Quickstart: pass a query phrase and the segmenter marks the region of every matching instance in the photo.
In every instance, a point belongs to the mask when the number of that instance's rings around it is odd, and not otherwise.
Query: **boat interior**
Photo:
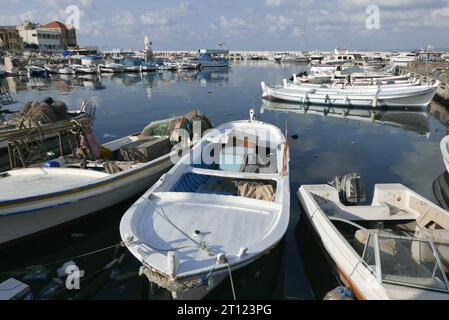
[[[51,167],[87,169],[112,174],[128,170],[142,163],[148,162],[170,153],[171,149],[170,139],[167,137],[154,136],[132,135],[104,144],[102,148],[98,159],[91,161],[87,151],[77,148],[76,154],[72,154],[61,157],[48,162],[47,165]],[[43,163],[35,165],[40,168]]]
[[[198,147],[202,151],[200,155],[195,156],[195,151],[193,151],[192,162],[184,164],[184,169],[178,177],[173,179],[174,183],[163,187],[158,191],[173,192],[182,192],[236,196],[272,202],[276,202],[280,155],[280,146],[270,146],[268,142],[259,139],[257,135],[251,136],[235,131],[230,134],[226,134],[203,140]]]
[[[376,185],[375,193],[372,205],[368,206],[346,206],[333,196],[333,200],[318,194],[313,195],[320,208],[338,231],[358,254],[361,260],[377,277],[380,282],[394,285],[407,286],[436,291],[449,292],[449,283],[447,279],[449,275],[449,216],[445,211],[402,185]]]

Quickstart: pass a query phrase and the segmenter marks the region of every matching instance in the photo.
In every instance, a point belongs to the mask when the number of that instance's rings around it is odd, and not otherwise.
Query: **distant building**
[[[61,47],[64,49],[77,47],[76,30],[73,25],[66,25],[58,21],[53,21],[49,23],[41,26],[40,27],[40,28],[49,30],[53,30],[59,32],[61,41]]]
[[[49,29],[41,28],[39,24],[34,23],[27,21],[16,27],[19,33],[23,40],[25,47],[34,48],[38,49],[44,52],[60,52],[63,48],[61,45],[61,37],[59,32],[55,30]]]
[[[0,26],[0,49],[2,49],[12,51],[21,50],[24,48],[24,44],[22,39],[18,31],[15,26]]]

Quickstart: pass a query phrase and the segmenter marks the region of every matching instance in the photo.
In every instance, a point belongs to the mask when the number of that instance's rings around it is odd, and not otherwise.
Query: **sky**
[[[104,50],[119,48],[127,48],[142,49],[144,34],[149,34],[154,50],[195,50],[201,48],[216,48],[218,43],[225,43],[225,47],[232,50],[331,50],[338,45],[352,50],[405,50],[417,49],[430,44],[436,48],[449,48],[449,0],[180,0],[0,0],[0,25],[13,25],[27,19],[43,24],[55,20],[74,23],[79,27],[77,33],[79,46],[96,46]],[[74,10],[73,6],[79,9],[79,20]]]

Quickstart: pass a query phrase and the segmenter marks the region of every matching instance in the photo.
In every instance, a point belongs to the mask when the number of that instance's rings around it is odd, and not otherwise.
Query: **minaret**
[[[145,57],[146,62],[153,60],[153,52],[151,47],[152,43],[149,38],[148,35],[145,35],[144,41],[144,45]]]

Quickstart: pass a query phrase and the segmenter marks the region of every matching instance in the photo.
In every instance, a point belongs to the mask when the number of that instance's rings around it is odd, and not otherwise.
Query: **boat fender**
[[[56,161],[48,161],[43,164],[44,169],[45,168],[58,168],[60,167],[60,163]]]
[[[353,300],[354,298],[352,291],[348,288],[344,287],[337,287],[326,294],[326,296],[322,299],[325,300]]]
[[[171,278],[173,278],[175,274],[176,268],[176,251],[169,251],[167,254],[167,260],[168,272]]]
[[[59,278],[63,278],[68,276],[67,275],[66,271],[68,267],[73,265],[76,266],[76,263],[73,261],[69,261],[65,263],[61,266],[61,267],[57,269],[57,274]]]
[[[247,254],[247,252],[248,248],[244,247],[241,247],[239,251],[237,256],[240,258],[241,258]]]
[[[376,94],[373,98],[373,103],[372,101],[373,107],[378,107],[378,98]]]

